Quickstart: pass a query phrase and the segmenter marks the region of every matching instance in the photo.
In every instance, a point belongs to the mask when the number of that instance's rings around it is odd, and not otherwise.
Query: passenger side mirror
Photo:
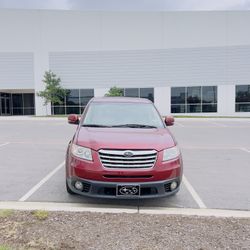
[[[79,119],[78,115],[74,114],[70,114],[68,117],[68,123],[71,124],[79,124]]]
[[[172,116],[166,116],[164,121],[165,121],[166,126],[173,126],[174,124],[174,117]]]

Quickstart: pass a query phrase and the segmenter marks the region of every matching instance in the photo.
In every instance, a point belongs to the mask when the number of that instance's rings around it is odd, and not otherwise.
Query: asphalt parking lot
[[[67,143],[73,135],[76,126],[67,124],[66,118],[36,118],[0,117],[0,167],[1,171],[0,178],[0,201],[34,201],[83,203],[87,206],[95,204],[102,206],[136,206],[159,207],[212,208],[250,210],[250,119],[221,119],[179,118],[171,129],[177,140],[182,151],[184,162],[184,177],[180,192],[175,196],[167,198],[148,200],[108,200],[87,198],[79,196],[71,196],[65,191],[64,160]]]

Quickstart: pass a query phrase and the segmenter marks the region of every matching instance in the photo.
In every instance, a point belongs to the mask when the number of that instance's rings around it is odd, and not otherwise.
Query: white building
[[[44,88],[42,80],[45,71],[50,69],[61,78],[63,87],[72,90],[66,98],[64,106],[53,104],[48,110],[56,114],[76,113],[81,111],[92,96],[103,96],[111,86],[123,87],[125,96],[135,96],[148,97],[154,100],[162,115],[171,113],[198,115],[243,116],[250,116],[250,11],[174,12],[106,12],[27,10],[0,10],[0,115],[46,115],[46,110],[41,99],[34,94]]]

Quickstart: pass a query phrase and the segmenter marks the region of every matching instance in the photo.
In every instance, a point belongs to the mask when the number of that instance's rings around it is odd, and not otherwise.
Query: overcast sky
[[[181,10],[250,10],[250,0],[0,0],[0,8],[10,8],[33,9],[48,9],[79,10],[104,10],[145,11]]]

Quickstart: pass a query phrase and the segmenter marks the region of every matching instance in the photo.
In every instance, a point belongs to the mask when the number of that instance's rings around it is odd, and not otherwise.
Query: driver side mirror
[[[164,121],[167,127],[168,126],[173,126],[174,124],[174,117],[172,116],[166,116]]]
[[[70,114],[68,117],[68,123],[71,124],[77,124],[75,125],[79,124],[79,119],[78,115],[74,114]]]

